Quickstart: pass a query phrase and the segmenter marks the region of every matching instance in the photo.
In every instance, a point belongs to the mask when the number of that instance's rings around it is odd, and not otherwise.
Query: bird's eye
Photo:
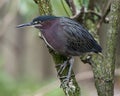
[[[35,21],[34,24],[38,24],[38,21]]]
[[[35,21],[34,24],[38,24],[42,22],[40,21]]]

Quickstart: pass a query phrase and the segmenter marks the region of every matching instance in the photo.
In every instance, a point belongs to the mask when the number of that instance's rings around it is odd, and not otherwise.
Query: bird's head
[[[39,16],[35,18],[32,20],[32,22],[27,23],[18,25],[17,28],[23,28],[21,27],[31,26],[39,29],[46,21],[54,20],[52,19],[59,18],[55,16]]]

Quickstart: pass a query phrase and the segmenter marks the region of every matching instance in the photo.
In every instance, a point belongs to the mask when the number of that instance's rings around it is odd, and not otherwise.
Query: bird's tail
[[[96,43],[94,46],[94,52],[97,53],[101,53],[102,51],[102,50],[101,46]]]

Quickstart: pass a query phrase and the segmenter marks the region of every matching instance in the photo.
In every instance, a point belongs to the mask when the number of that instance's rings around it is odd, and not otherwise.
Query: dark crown
[[[43,22],[48,20],[52,20],[56,18],[60,18],[55,16],[50,16],[44,15],[46,16],[39,16],[33,19],[33,22],[38,21],[39,21]]]

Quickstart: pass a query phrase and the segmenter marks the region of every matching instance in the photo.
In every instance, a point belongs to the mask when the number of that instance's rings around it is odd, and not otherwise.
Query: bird
[[[80,56],[85,53],[89,53],[91,52],[96,53],[100,53],[102,52],[102,48],[101,47],[89,32],[88,30],[79,23],[76,21],[68,17],[64,17],[54,16],[45,15],[43,16],[39,16],[33,19],[31,22],[23,24],[18,25],[17,28],[23,28],[21,27],[31,26],[36,28],[39,29],[43,39],[47,45],[48,46],[53,50],[58,53],[63,55],[69,58],[67,62],[65,62],[61,65],[59,73],[63,72],[68,62],[70,63],[70,66],[68,74],[66,77],[67,82],[69,82],[70,78],[71,78],[71,74],[72,68],[74,62],[73,57],[76,56]]]

